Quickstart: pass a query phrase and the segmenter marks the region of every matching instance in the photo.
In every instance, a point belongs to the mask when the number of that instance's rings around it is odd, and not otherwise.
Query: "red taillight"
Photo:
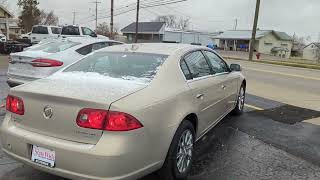
[[[47,59],[36,59],[38,60],[33,60],[32,62],[32,66],[35,67],[58,67],[63,65],[63,62],[55,60]]]
[[[6,107],[7,111],[20,115],[24,115],[24,104],[22,99],[21,98],[9,95],[8,96],[6,100]]]
[[[110,131],[128,131],[136,129],[142,128],[143,126],[137,119],[130,115],[122,112],[109,111],[96,109],[82,109],[79,113],[76,121],[78,126],[85,128],[96,129]]]

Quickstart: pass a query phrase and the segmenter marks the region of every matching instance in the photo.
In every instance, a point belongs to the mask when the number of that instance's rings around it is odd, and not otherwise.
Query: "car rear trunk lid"
[[[77,116],[80,110],[84,108],[103,109],[108,110],[111,103],[120,99],[130,94],[140,90],[147,86],[146,84],[111,78],[99,77],[95,75],[74,73],[57,73],[60,75],[54,75],[51,77],[39,80],[29,84],[14,88],[10,93],[23,99],[25,108],[25,114],[22,116],[12,114],[16,126],[30,131],[49,136],[71,141],[89,144],[96,144],[99,140],[102,134],[102,130],[87,129],[79,127],[76,123]],[[52,118],[45,118],[44,109],[48,107],[52,109]]]
[[[49,67],[44,68],[40,67],[36,67],[32,66],[32,61],[41,58],[47,57],[52,54],[41,51],[23,51],[25,52],[16,53],[12,54],[10,58],[10,62],[8,70],[8,74],[11,75],[26,77],[30,77],[39,79],[45,77],[49,74],[50,74],[53,68],[58,68],[56,67]]]

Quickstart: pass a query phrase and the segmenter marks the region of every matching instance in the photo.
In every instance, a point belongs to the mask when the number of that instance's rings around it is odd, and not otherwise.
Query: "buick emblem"
[[[46,119],[50,119],[53,115],[53,110],[50,106],[46,106],[43,110],[43,115]]]

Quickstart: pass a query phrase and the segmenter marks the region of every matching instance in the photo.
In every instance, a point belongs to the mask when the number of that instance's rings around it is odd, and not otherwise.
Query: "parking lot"
[[[320,143],[317,138],[320,134],[320,99],[319,88],[320,75],[319,71],[313,71],[301,69],[269,65],[265,65],[246,62],[237,62],[243,65],[244,73],[248,79],[248,92],[245,112],[242,116],[238,117],[229,116],[225,119],[207,135],[200,140],[196,149],[196,156],[191,175],[189,179],[193,180],[230,179],[320,179]],[[1,152],[0,155],[0,175],[1,179],[40,180],[44,179],[53,180],[64,179],[47,174],[21,164],[7,157]],[[6,83],[6,66],[5,63],[0,67],[0,99],[5,98],[9,89]],[[141,179],[146,180],[157,179],[156,174]],[[3,108],[0,111],[0,119],[2,120],[5,112]]]

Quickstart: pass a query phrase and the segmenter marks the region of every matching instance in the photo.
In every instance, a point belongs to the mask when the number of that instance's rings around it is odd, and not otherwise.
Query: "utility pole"
[[[97,31],[98,21],[98,4],[100,3],[102,3],[97,0],[96,1],[92,2],[96,4],[96,19],[95,17],[96,25],[96,29]]]
[[[73,13],[73,25],[77,24],[76,23],[76,13],[78,12],[75,11],[71,13]]]
[[[139,26],[138,28],[139,24],[139,14],[140,4],[140,0],[137,0],[137,7],[136,22],[136,28],[135,39],[135,43],[139,42],[138,41],[138,30]]]
[[[113,39],[114,24],[114,0],[111,0],[111,18],[110,25],[111,39]]]
[[[250,44],[249,59],[249,61],[252,61],[253,59],[254,47],[256,38],[256,34],[258,22],[259,15],[260,5],[260,0],[257,0],[256,5],[255,13],[254,22],[252,33],[252,36]]]
[[[236,17],[235,21],[234,30],[237,30],[238,23],[238,19]]]

